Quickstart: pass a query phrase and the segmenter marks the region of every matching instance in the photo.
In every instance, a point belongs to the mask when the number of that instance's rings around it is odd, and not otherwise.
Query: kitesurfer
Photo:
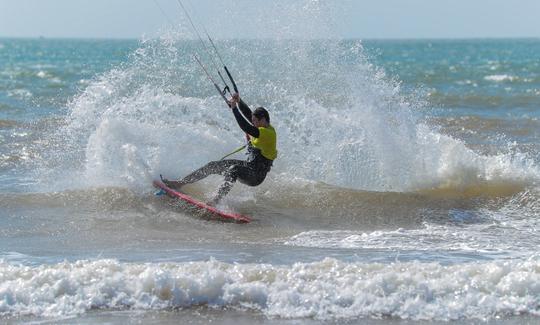
[[[225,176],[224,182],[220,187],[217,194],[212,201],[208,202],[211,205],[216,205],[231,189],[235,181],[238,181],[249,186],[257,186],[261,184],[270,170],[274,160],[277,158],[276,139],[276,133],[270,122],[269,112],[264,107],[259,107],[252,112],[248,105],[247,105],[236,92],[228,102],[231,109],[239,126],[246,134],[248,140],[247,149],[247,160],[243,160],[229,159],[225,160],[213,161],[198,169],[180,180],[174,181],[164,179],[163,181],[169,188],[179,189],[184,185],[196,182],[203,179],[212,174],[217,174]]]

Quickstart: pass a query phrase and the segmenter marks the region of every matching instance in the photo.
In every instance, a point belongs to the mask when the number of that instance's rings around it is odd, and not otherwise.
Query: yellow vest
[[[276,146],[277,142],[277,138],[275,130],[270,124],[267,128],[263,127],[258,127],[259,133],[259,138],[251,137],[251,141],[252,146],[260,150],[262,155],[266,158],[270,160],[275,160],[277,157],[277,151]]]

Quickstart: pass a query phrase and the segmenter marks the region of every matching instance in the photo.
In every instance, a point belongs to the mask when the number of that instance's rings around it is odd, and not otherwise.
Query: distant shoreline
[[[540,37],[473,37],[469,38],[338,38],[304,39],[284,39],[262,38],[239,38],[217,39],[227,41],[264,40],[277,40],[281,41],[292,40],[298,40],[302,41],[309,40],[314,41],[323,40],[362,41],[372,41],[383,42],[388,41],[393,42],[400,41],[404,42],[411,41],[482,41],[527,40],[534,40],[532,41],[540,40]],[[0,36],[0,40],[40,40],[71,41],[139,41],[143,38],[117,38],[113,37],[109,38],[93,37],[22,37]],[[182,40],[198,40],[195,38],[185,38]],[[158,37],[152,37],[151,39],[158,39]]]

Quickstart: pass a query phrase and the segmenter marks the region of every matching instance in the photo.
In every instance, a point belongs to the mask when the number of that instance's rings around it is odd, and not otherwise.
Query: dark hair
[[[268,123],[270,123],[270,119],[268,111],[263,107],[259,107],[254,110],[253,115],[260,119],[264,117]]]

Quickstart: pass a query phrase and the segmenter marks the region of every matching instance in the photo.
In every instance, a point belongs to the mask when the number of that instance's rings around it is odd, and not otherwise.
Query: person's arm
[[[236,93],[232,95],[232,97],[229,102],[229,106],[232,108],[238,105],[238,107],[243,115],[247,121],[251,121],[252,119],[252,112],[248,105],[241,99],[238,93]]]
[[[239,110],[235,105],[232,109],[233,113],[238,124],[243,131],[248,134],[256,138],[260,137],[260,133],[258,129],[250,123],[246,121],[246,120],[241,114]]]
[[[248,105],[241,99],[238,96],[238,106],[244,117],[249,121],[251,121],[252,117],[252,112]]]

